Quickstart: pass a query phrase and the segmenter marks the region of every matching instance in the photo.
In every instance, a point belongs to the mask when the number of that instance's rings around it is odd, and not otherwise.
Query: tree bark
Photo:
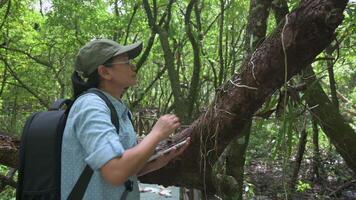
[[[12,136],[8,136],[11,135],[0,130],[0,163],[3,165],[8,166],[13,168],[17,168],[18,167],[18,163],[19,155],[18,157],[20,142],[20,140]]]
[[[154,183],[165,185],[179,185],[201,189],[205,187],[210,193],[216,193],[211,178],[211,168],[230,141],[237,136],[240,137],[245,124],[262,105],[265,100],[278,88],[284,84],[285,67],[287,68],[287,78],[289,79],[311,63],[314,59],[335,37],[334,32],[336,28],[342,21],[343,17],[342,13],[346,6],[347,0],[306,0],[294,11],[287,15],[286,20],[280,23],[272,35],[262,43],[255,53],[250,62],[245,61],[241,73],[234,76],[231,81],[225,83],[216,94],[216,98],[208,110],[192,123],[190,127],[175,135],[172,140],[176,141],[189,136],[193,139],[189,148],[174,162],[159,170],[140,178],[141,182]],[[334,141],[338,134],[330,134]],[[17,162],[13,162],[12,166],[17,167]],[[347,144],[356,142],[346,140]],[[351,146],[342,148],[353,148],[356,144]],[[281,38],[281,33],[283,33],[283,44]],[[202,164],[207,167],[203,171]]]

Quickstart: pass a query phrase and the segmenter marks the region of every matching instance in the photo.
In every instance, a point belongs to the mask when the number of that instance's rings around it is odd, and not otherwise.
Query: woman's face
[[[117,86],[125,88],[131,86],[135,85],[137,82],[136,70],[136,66],[131,63],[127,54],[123,54],[117,56],[113,59],[112,66],[108,68],[107,69],[110,76],[111,77],[109,81]]]

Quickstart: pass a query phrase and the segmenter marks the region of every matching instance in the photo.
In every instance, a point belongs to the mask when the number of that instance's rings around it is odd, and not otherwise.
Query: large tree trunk
[[[285,58],[287,58],[287,79],[298,73],[303,68],[310,64],[313,60],[324,48],[328,46],[333,39],[335,28],[342,22],[342,12],[346,5],[346,1],[334,0],[325,1],[311,0],[305,1],[294,11],[287,16],[287,20],[282,21],[274,33],[258,48],[250,62],[244,62],[243,71],[233,77],[232,82],[229,81],[224,85],[220,89],[215,100],[208,111],[200,117],[187,129],[177,135],[176,138],[181,138],[191,135],[193,141],[190,147],[183,156],[181,160],[177,161],[158,171],[145,176],[141,180],[147,182],[151,182],[163,184],[172,184],[189,185],[193,187],[201,189],[205,187],[209,191],[214,191],[213,185],[211,179],[211,167],[232,138],[240,133],[245,123],[272,93],[284,83],[285,67]],[[283,30],[283,47],[281,40],[281,33]],[[207,153],[202,155],[201,152]]]
[[[233,137],[239,136],[244,127],[245,123],[262,105],[266,98],[270,96],[275,90],[284,84],[285,66],[287,70],[287,79],[298,73],[305,67],[310,64],[319,53],[330,44],[334,37],[335,28],[340,24],[343,18],[342,13],[346,6],[347,0],[306,0],[294,11],[287,16],[285,21],[282,21],[270,38],[264,41],[254,54],[250,62],[244,62],[241,73],[236,75],[224,85],[220,89],[217,93],[216,98],[206,113],[203,114],[186,129],[175,136],[176,140],[189,136],[192,136],[192,144],[181,157],[181,159],[171,163],[162,169],[142,177],[140,181],[169,185],[180,185],[202,189],[206,187],[208,192],[215,192],[211,177],[211,168]],[[281,38],[283,32],[283,46]],[[18,163],[11,163],[13,167]],[[338,137],[336,134],[330,137]]]

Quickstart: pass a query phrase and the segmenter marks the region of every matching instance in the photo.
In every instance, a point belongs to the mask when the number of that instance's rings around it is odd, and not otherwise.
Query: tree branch
[[[138,72],[143,65],[143,64],[147,59],[150,52],[154,43],[155,38],[156,34],[152,29],[151,31],[151,35],[148,41],[144,51],[141,56],[136,65],[137,71]]]
[[[131,108],[135,108],[144,97],[147,92],[152,88],[156,81],[160,79],[161,77],[165,72],[167,68],[165,66],[162,68],[163,69],[159,71],[154,79],[144,91],[137,100],[133,102],[131,106],[133,107]]]
[[[128,38],[131,25],[136,14],[139,7],[138,3],[135,3],[133,11],[128,24],[126,30],[126,36],[124,41],[124,45],[128,44],[127,43]]]
[[[50,62],[43,60],[40,59],[36,57],[25,51],[19,49],[11,48],[4,46],[0,46],[0,48],[2,48],[6,50],[13,51],[21,53],[25,55],[29,58],[33,60],[37,63],[50,68],[53,68],[53,66]]]
[[[29,87],[21,81],[21,80],[13,70],[10,66],[10,65],[4,58],[0,57],[0,60],[3,61],[4,64],[11,74],[19,84],[23,86],[23,88],[27,90],[30,93],[38,100],[41,105],[47,108],[49,107],[49,103],[40,97],[37,92],[35,92]]]

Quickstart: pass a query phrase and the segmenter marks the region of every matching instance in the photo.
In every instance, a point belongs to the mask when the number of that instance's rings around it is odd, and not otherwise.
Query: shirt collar
[[[128,109],[124,103],[120,100],[117,99],[108,93],[102,90],[99,91],[101,91],[105,94],[114,106],[115,108],[118,113],[118,115],[123,117],[127,116]]]

